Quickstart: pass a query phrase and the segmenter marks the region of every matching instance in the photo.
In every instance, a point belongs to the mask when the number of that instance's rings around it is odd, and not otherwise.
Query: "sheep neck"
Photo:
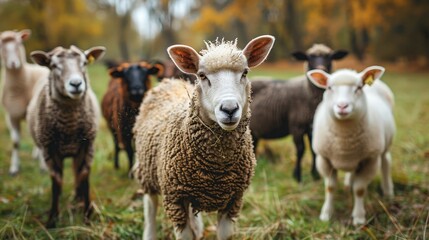
[[[335,135],[333,136],[335,136],[346,139],[351,138],[356,138],[360,136],[364,133],[365,126],[367,126],[367,119],[365,118],[366,114],[362,114],[362,115],[352,119],[343,120],[339,120],[331,116],[331,121],[335,124],[329,124],[329,131]]]
[[[215,122],[203,121],[204,117],[204,114],[199,103],[200,101],[199,91],[195,90],[192,97],[188,114],[188,120],[186,125],[187,133],[186,139],[189,141],[191,150],[195,158],[202,164],[210,167],[214,171],[224,172],[234,165],[239,157],[247,137],[251,137],[248,131],[248,127],[250,119],[250,110],[244,115],[236,129],[232,131],[225,131]]]

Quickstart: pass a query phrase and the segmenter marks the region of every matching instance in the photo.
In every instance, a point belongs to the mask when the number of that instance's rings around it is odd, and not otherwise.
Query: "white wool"
[[[237,48],[237,39],[234,41],[224,41],[223,38],[220,42],[217,38],[215,42],[205,42],[207,49],[201,50],[200,52],[202,56],[200,62],[200,66],[204,66],[207,72],[214,72],[218,71],[222,69],[228,69],[234,71],[242,71],[247,64],[247,60],[242,51]]]
[[[325,55],[331,53],[333,50],[325,45],[323,44],[313,44],[313,46],[306,51],[307,55]]]

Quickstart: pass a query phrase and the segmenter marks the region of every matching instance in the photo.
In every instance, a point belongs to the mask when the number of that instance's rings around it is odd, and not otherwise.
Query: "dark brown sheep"
[[[304,135],[308,136],[311,144],[312,136],[312,127],[313,117],[317,106],[321,102],[324,90],[317,87],[308,80],[306,76],[299,76],[288,81],[278,80],[260,80],[254,79],[252,82],[252,93],[253,101],[251,105],[252,116],[250,124],[255,152],[259,139],[277,139],[291,134],[296,148],[297,160],[293,175],[298,182],[301,182],[301,161],[305,150]],[[347,55],[347,51],[341,50],[334,51],[328,47],[322,44],[316,44],[305,52],[296,51],[292,54],[297,60],[306,61],[305,66],[306,71],[314,69],[321,69],[331,73],[332,67],[332,61],[341,59]],[[315,156],[312,150],[313,161],[312,170],[312,174],[315,179],[319,178],[315,165]]]
[[[65,158],[69,157],[73,158],[73,166],[75,178],[76,199],[84,202],[85,220],[88,220],[92,210],[89,189],[89,177],[94,151],[94,142],[97,131],[100,112],[97,100],[91,88],[86,66],[89,63],[101,57],[105,52],[105,47],[96,47],[83,51],[72,45],[69,49],[58,47],[48,53],[41,51],[35,51],[31,53],[32,59],[38,64],[49,68],[50,72],[47,83],[38,88],[28,107],[27,116],[30,132],[46,163],[49,168],[52,181],[52,204],[47,227],[55,227],[59,211],[59,198],[62,191],[63,164]]]
[[[109,73],[112,78],[109,83],[108,89],[103,98],[101,106],[103,115],[107,122],[110,130],[113,136],[115,149],[114,156],[114,165],[117,170],[119,167],[119,152],[122,148],[126,151],[129,162],[129,170],[133,165],[134,152],[133,145],[133,135],[132,130],[139,111],[139,107],[147,90],[151,89],[151,82],[149,76],[156,74],[163,69],[158,65],[152,65],[144,61],[137,63],[127,63],[117,64],[110,62],[108,63],[109,69]]]

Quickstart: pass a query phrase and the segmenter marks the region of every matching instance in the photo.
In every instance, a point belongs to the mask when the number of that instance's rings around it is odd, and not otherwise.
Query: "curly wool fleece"
[[[200,108],[199,101],[201,88],[198,84],[194,89],[192,85],[176,80],[166,80],[149,92],[142,105],[134,128],[136,143],[136,159],[135,174],[142,186],[144,193],[153,194],[163,194],[166,213],[176,226],[182,230],[186,223],[187,213],[185,209],[186,204],[190,203],[194,211],[220,211],[226,213],[232,218],[237,217],[241,206],[243,193],[247,188],[254,173],[255,159],[250,132],[248,127],[250,112],[245,115],[235,130],[229,132],[222,129],[217,123],[207,124],[200,119]],[[247,88],[250,94],[250,83]]]

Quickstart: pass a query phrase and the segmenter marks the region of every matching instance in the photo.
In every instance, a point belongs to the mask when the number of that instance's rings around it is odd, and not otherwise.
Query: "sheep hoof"
[[[314,181],[319,180],[321,179],[321,178],[318,172],[316,171],[318,170],[314,171],[311,172],[313,180],[316,180]]]
[[[354,226],[361,225],[365,224],[366,222],[366,221],[365,217],[353,217],[353,224]]]
[[[9,175],[12,177],[14,177],[18,175],[19,171],[18,169],[14,169],[12,170],[13,169],[9,170]]]
[[[56,228],[56,223],[54,219],[52,218],[50,218],[46,224],[46,226],[45,224],[46,228],[50,229],[51,228]]]
[[[330,220],[330,215],[327,213],[321,213],[319,218],[320,218],[321,221],[326,222]]]

